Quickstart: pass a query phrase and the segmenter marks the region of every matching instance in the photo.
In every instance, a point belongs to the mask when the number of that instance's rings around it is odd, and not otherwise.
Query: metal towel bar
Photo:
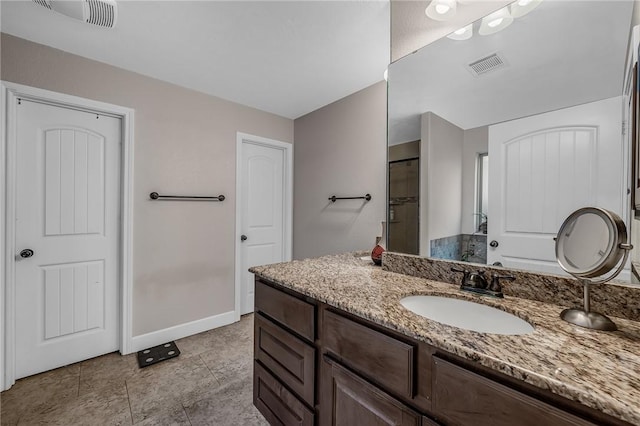
[[[167,195],[159,195],[156,191],[149,194],[151,200],[157,200],[162,199],[167,200],[190,201],[225,201],[225,195],[213,196],[189,196]]]
[[[363,199],[367,201],[370,201],[372,198],[370,194],[366,194],[365,196],[351,197],[337,197],[334,195],[328,198],[331,202],[335,202],[337,200],[359,199]]]

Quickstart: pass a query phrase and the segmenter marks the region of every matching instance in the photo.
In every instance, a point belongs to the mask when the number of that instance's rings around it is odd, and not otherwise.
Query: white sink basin
[[[532,325],[516,316],[501,310],[481,304],[459,299],[438,296],[419,295],[402,298],[400,302],[404,307],[417,314],[432,320],[448,325],[464,329],[485,333],[507,335],[519,335],[532,333],[535,329]]]

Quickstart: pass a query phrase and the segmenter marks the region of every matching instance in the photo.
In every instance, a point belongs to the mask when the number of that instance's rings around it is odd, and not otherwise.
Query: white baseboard
[[[236,311],[230,311],[225,313],[220,314],[183,324],[141,335],[132,337],[132,343],[130,347],[132,353],[168,342],[186,337],[215,328],[230,324],[236,322]]]

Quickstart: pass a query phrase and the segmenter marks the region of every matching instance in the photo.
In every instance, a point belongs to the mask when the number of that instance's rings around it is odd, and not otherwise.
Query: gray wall
[[[386,179],[386,84],[381,82],[295,120],[294,221],[293,233],[294,239],[293,256],[298,259],[355,250],[371,250],[375,244],[375,237],[381,234],[381,221],[385,219]],[[370,192],[373,198],[368,204],[358,200],[348,200],[332,203],[327,200],[331,195],[342,196],[360,196]]]
[[[421,135],[420,206],[420,255],[430,256],[430,241],[433,240],[457,235],[461,233],[462,195],[462,159],[464,136],[464,131],[436,114],[429,112],[422,115],[421,128]]]
[[[1,68],[0,77],[4,80],[133,108],[136,112],[135,120],[133,292],[133,336],[139,335],[230,311],[234,308],[235,162],[236,132],[240,131],[287,142],[293,142],[293,121],[281,117],[193,91],[8,35],[2,34]],[[222,203],[161,203],[148,201],[148,194],[153,191],[175,194],[224,194],[228,198]]]

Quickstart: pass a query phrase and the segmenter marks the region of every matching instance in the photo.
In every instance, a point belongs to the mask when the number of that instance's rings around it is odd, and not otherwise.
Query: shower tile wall
[[[477,263],[486,264],[487,260],[487,238],[486,234],[462,234],[461,253],[461,259],[473,263]],[[466,250],[467,254],[466,259],[463,259]]]
[[[442,259],[457,260],[467,261],[473,263],[479,263],[486,264],[487,255],[486,240],[486,235],[482,234],[460,234],[433,240],[430,241],[431,257]]]

